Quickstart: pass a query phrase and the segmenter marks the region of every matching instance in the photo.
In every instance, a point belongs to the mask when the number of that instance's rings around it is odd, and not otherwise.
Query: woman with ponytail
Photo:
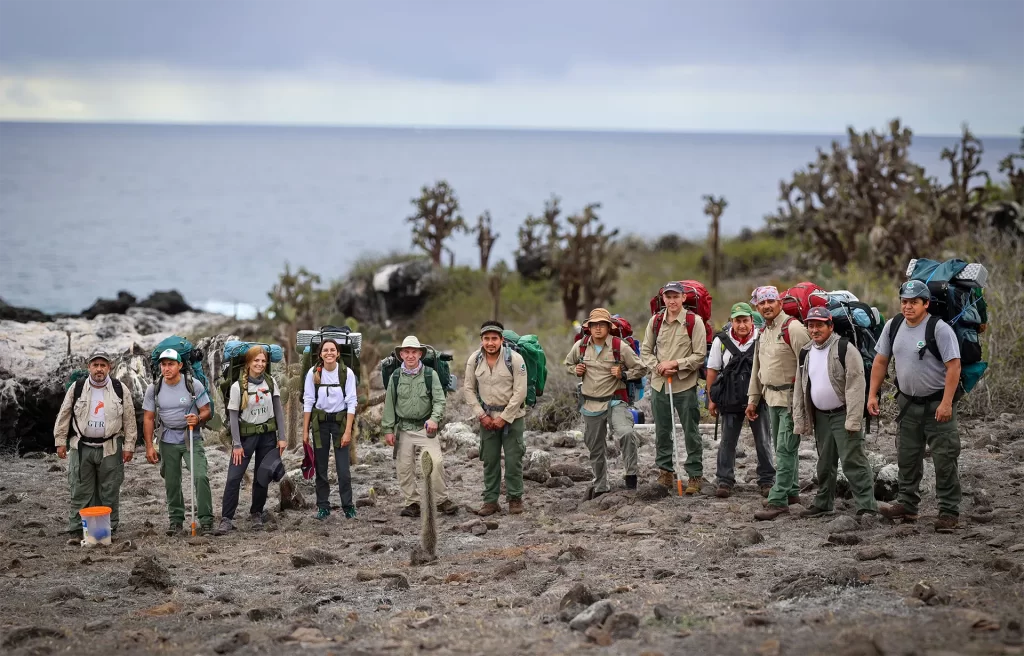
[[[330,489],[328,478],[330,452],[333,444],[342,510],[348,519],[357,516],[352,494],[350,471],[350,447],[357,403],[357,383],[355,373],[341,362],[339,345],[333,339],[324,339],[320,347],[318,362],[308,372],[305,380],[303,400],[304,406],[303,443],[308,444],[312,435],[316,476],[315,483],[318,510],[316,519],[324,520],[330,516]],[[340,426],[344,420],[344,433]]]
[[[222,518],[216,534],[223,535],[234,529],[233,521],[239,498],[240,485],[251,459],[255,456],[250,515],[252,530],[262,530],[265,518],[265,507],[270,479],[279,480],[283,469],[280,458],[288,444],[282,429],[286,424],[278,387],[267,373],[268,355],[263,346],[250,347],[245,356],[245,365],[239,375],[239,379],[231,385],[227,406],[233,447],[222,505]]]

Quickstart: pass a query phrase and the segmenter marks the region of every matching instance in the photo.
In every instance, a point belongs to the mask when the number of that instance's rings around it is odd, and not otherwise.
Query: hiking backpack
[[[280,346],[254,342],[246,342],[235,340],[231,340],[225,343],[223,354],[224,358],[219,385],[225,405],[230,397],[230,389],[233,383],[237,382],[245,366],[245,355],[252,346],[261,346],[266,354],[268,360],[264,375],[271,397],[274,393],[276,384],[271,374],[272,363],[282,362],[284,354]],[[245,394],[247,390],[240,390],[240,394]]]
[[[635,355],[639,358],[640,344],[634,337],[631,324],[624,318],[617,314],[612,316],[612,326],[609,332],[614,362],[619,365],[625,367],[621,356],[622,344],[624,341],[628,348],[632,349]],[[630,406],[643,398],[647,378],[642,376],[639,378],[626,380],[626,393]],[[590,329],[585,327],[576,335],[575,340],[578,344],[580,358],[582,362],[586,349],[592,340]]]
[[[546,356],[536,335],[528,335],[520,336],[512,330],[504,330],[502,334],[503,338],[503,360],[511,375],[513,374],[512,355],[513,350],[522,356],[526,365],[527,375],[527,395],[524,405],[531,407],[536,405],[537,397],[542,396],[546,383],[547,372],[546,367]],[[477,354],[476,365],[480,363],[484,356],[481,349]]]
[[[164,380],[160,368],[160,354],[167,349],[173,349],[178,353],[182,363],[181,374],[185,382],[187,391],[193,398],[193,403],[188,412],[195,410],[195,414],[199,414],[198,399],[194,389],[194,381],[198,380],[202,385],[205,391],[202,396],[206,397],[210,405],[211,419],[199,425],[203,426],[212,423],[215,417],[213,400],[210,391],[210,383],[202,367],[203,353],[194,347],[190,341],[180,336],[171,336],[160,342],[151,353],[151,370],[154,388],[154,403],[158,412],[159,392]],[[160,413],[156,412],[158,418]]]
[[[457,389],[457,378],[450,371],[450,363],[453,359],[451,354],[439,352],[431,346],[424,345],[425,353],[421,361],[425,368],[424,372],[427,394],[432,405],[433,399],[433,391],[432,378],[434,374],[438,375],[442,388],[446,396]],[[402,360],[398,353],[400,349],[396,348],[393,352],[380,361],[379,367],[382,383],[386,389],[390,386],[392,398],[396,398],[398,382],[402,365]]]
[[[801,321],[805,321],[807,313],[812,307],[826,307],[827,300],[824,294],[828,294],[824,289],[812,282],[801,282],[782,293],[781,298],[783,311],[788,315]]]
[[[320,349],[325,339],[331,339],[337,343],[339,351],[339,383],[336,385],[344,395],[349,370],[355,373],[357,384],[361,377],[361,333],[352,332],[349,327],[326,325],[317,330],[302,330],[296,334],[296,348],[301,354],[301,375],[304,382],[310,370],[316,368],[322,370],[323,363],[320,357]],[[319,398],[319,391],[321,387],[335,388],[334,384],[314,385],[314,404]]]
[[[735,413],[743,413],[747,405],[749,384],[752,373],[752,366],[754,351],[753,345],[745,351],[741,351],[732,340],[728,330],[724,330],[717,336],[724,350],[728,350],[731,355],[730,359],[716,378],[709,391],[710,400],[719,407],[720,412]]]
[[[683,300],[683,307],[685,314],[685,322],[688,335],[692,338],[693,331],[697,315],[703,320],[705,328],[707,349],[703,365],[699,368],[698,375],[699,379],[706,379],[706,372],[708,356],[715,334],[711,321],[712,307],[712,297],[704,285],[698,281],[692,280],[685,280],[680,282],[684,289]],[[658,335],[663,324],[666,310],[662,296],[665,288],[661,288],[656,296],[652,297],[650,301],[650,306],[654,320],[652,325],[654,345],[656,349]]]

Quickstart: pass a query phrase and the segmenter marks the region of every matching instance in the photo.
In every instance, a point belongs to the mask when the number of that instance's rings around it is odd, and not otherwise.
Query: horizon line
[[[263,122],[241,123],[214,121],[202,122],[198,121],[98,120],[12,119],[0,118],[0,125],[81,125],[123,127],[176,127],[277,128],[367,130],[422,131],[566,133],[589,134],[684,135],[780,136],[817,137],[847,137],[847,131],[833,133],[818,131],[797,132],[778,130],[730,130],[615,128],[509,126],[408,125],[344,124],[330,123],[283,123]],[[961,133],[914,133],[914,137],[935,138],[959,138]],[[995,134],[975,134],[978,139],[1021,139],[1021,133],[1007,135]],[[865,132],[857,128],[852,128],[859,133]],[[904,123],[903,127],[911,127]]]

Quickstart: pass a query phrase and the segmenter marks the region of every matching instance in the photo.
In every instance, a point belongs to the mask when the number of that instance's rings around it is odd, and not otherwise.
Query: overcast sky
[[[919,134],[955,134],[965,119],[981,135],[1015,135],[1024,123],[1024,0],[664,0],[425,0],[361,2],[286,0],[0,0],[0,119],[37,120],[526,127],[592,129],[804,132],[839,133],[849,124],[866,130],[899,115]]]

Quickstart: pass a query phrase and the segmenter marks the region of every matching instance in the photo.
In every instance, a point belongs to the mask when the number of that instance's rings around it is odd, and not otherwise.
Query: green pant
[[[955,406],[950,421],[943,423],[937,422],[934,416],[940,401],[920,405],[911,403],[901,396],[899,400],[901,411],[907,407],[899,426],[898,464],[899,470],[899,489],[898,502],[911,514],[917,514],[920,501],[919,486],[923,476],[923,464],[926,446],[930,445],[936,480],[935,488],[940,514],[958,514],[961,497],[961,488],[958,471],[958,459],[961,446],[958,432],[957,415]]]
[[[672,407],[674,407],[682,425],[685,442],[686,458],[684,465],[685,472],[691,478],[702,478],[703,470],[702,456],[703,444],[699,429],[700,411],[698,405],[696,387],[681,391],[674,391],[670,407],[667,383],[662,391],[652,390],[651,404],[655,422],[656,446],[656,465],[664,471],[675,472],[673,461],[673,424]]]
[[[186,442],[181,444],[160,443],[161,475],[164,479],[169,519],[172,524],[183,523],[186,515],[185,502],[182,490],[182,462],[187,469],[190,465],[190,458]],[[207,528],[213,528],[213,514],[212,495],[207,472],[207,461],[202,438],[193,438],[195,492],[197,516],[200,525]]]
[[[769,505],[779,507],[788,507],[788,498],[799,496],[799,476],[798,455],[801,436],[794,433],[794,423],[790,409],[783,406],[769,406],[769,412],[772,438],[775,448],[776,474],[776,481],[770,492],[768,499]]]
[[[838,471],[837,463],[841,461],[844,474],[850,485],[858,510],[877,512],[877,504],[874,497],[873,473],[867,460],[864,448],[864,432],[860,431],[854,434],[845,429],[846,413],[841,412],[830,415],[816,410],[814,428],[818,456],[817,473],[819,489],[812,505],[820,510],[833,511]]]
[[[506,496],[508,500],[522,499],[524,486],[523,479],[523,458],[525,454],[525,443],[523,435],[525,426],[525,418],[519,418],[507,426],[508,430],[489,430],[481,428],[480,436],[481,442],[481,458],[484,464],[484,484],[483,499],[485,503],[497,503],[500,493],[501,471],[501,456],[504,449]]]
[[[80,443],[78,448],[68,450],[69,466],[68,478],[71,498],[71,509],[68,528],[69,532],[82,532],[82,522],[78,510],[95,505],[107,506],[111,508],[111,530],[116,529],[119,522],[119,499],[120,487],[124,478],[124,466],[122,452],[123,438],[117,438],[117,453],[103,458],[103,448],[87,446]]]

